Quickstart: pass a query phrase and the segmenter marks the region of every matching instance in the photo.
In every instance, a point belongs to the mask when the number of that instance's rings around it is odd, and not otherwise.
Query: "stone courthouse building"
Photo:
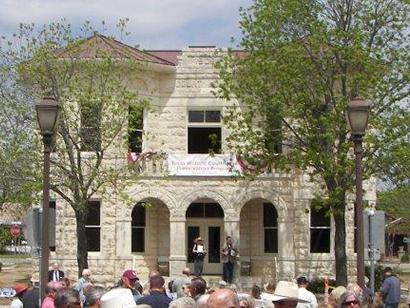
[[[111,283],[116,281],[124,269],[133,267],[144,281],[149,270],[158,269],[171,277],[179,274],[186,265],[193,268],[192,249],[194,237],[202,236],[207,252],[204,267],[204,275],[222,275],[222,265],[220,252],[226,236],[231,235],[239,252],[235,278],[247,276],[261,282],[303,274],[314,278],[320,269],[322,275],[334,276],[334,228],[332,219],[310,206],[316,187],[303,172],[296,170],[286,173],[267,171],[253,180],[236,176],[244,164],[230,154],[224,141],[229,132],[223,125],[221,117],[229,102],[215,98],[211,91],[211,83],[219,77],[213,65],[217,59],[215,53],[217,49],[211,46],[191,46],[182,50],[170,51],[134,51],[141,61],[148,63],[145,76],[138,84],[141,93],[150,99],[150,107],[145,111],[140,129],[129,138],[131,153],[118,153],[140,177],[126,189],[126,193],[138,202],[129,206],[119,198],[102,199],[97,196],[89,202],[91,212],[87,226],[89,264],[94,281]],[[73,209],[56,197],[57,208],[56,223],[56,249],[51,255],[51,262],[56,260],[72,279],[77,275],[75,221]],[[347,252],[349,265],[355,265],[354,244],[353,205],[347,207]],[[375,185],[366,190],[365,199],[375,201]],[[125,48],[123,44],[110,40],[110,48]],[[222,154],[208,155],[210,147]],[[210,143],[208,135],[213,135],[216,142]],[[102,43],[108,43],[107,38],[101,37]],[[138,142],[138,136],[142,136],[142,143]]]

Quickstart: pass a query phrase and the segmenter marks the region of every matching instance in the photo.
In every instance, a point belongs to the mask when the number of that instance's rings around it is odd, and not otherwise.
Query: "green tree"
[[[36,196],[32,192],[39,189],[39,182],[40,176],[37,168],[35,168],[39,158],[38,151],[38,143],[32,125],[33,121],[33,110],[26,98],[26,93],[20,90],[16,83],[16,75],[5,60],[0,66],[0,210],[5,203],[15,203],[27,206],[31,205]],[[2,49],[0,49],[0,58],[4,60]]]
[[[125,155],[127,148],[128,111],[132,105],[134,110],[142,109],[147,105],[147,101],[140,98],[133,82],[141,70],[141,65],[135,58],[136,50],[126,46],[113,39],[102,36],[93,30],[89,23],[85,25],[83,34],[77,37],[73,34],[69,24],[63,22],[46,25],[39,32],[31,25],[21,25],[19,33],[7,44],[7,55],[18,74],[18,83],[28,94],[33,101],[45,96],[54,96],[60,105],[60,120],[55,144],[51,158],[51,189],[73,208],[76,217],[77,256],[79,276],[84,268],[88,268],[87,240],[85,227],[89,213],[88,200],[93,197],[103,198],[118,194],[126,198],[122,192],[128,177]],[[125,24],[119,23],[122,31]]]
[[[256,0],[248,9],[242,9],[240,26],[243,34],[239,45],[244,51],[239,57],[237,52],[229,52],[217,65],[222,80],[213,86],[216,96],[232,101],[234,106],[225,113],[225,121],[232,132],[227,141],[236,152],[256,165],[256,171],[261,170],[272,164],[279,169],[299,168],[310,174],[312,180],[322,187],[315,200],[333,215],[335,223],[335,243],[336,277],[337,285],[345,285],[347,281],[345,218],[346,196],[352,191],[354,180],[354,163],[352,155],[349,129],[345,118],[348,102],[359,95],[372,101],[369,129],[365,139],[365,175],[370,176],[392,168],[387,164],[380,164],[381,160],[387,161],[387,153],[382,149],[396,147],[399,151],[407,145],[403,141],[409,130],[408,104],[409,86],[409,5],[407,1],[393,0],[370,1],[366,0]],[[276,155],[281,144],[284,153]],[[397,160],[399,165],[404,161]]]
[[[403,186],[380,192],[378,194],[377,208],[384,211],[388,214],[396,218],[404,218],[399,224],[394,224],[390,226],[388,232],[391,232],[405,234],[410,234],[410,185],[403,185]]]

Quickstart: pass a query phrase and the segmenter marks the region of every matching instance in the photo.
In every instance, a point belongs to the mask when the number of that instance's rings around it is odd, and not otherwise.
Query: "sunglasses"
[[[355,300],[353,301],[348,301],[343,303],[342,306],[347,307],[353,305],[358,305],[359,303],[359,302]]]

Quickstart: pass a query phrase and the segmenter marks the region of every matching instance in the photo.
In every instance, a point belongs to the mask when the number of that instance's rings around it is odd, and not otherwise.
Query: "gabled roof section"
[[[106,53],[115,59],[123,59],[140,61],[164,65],[174,66],[175,64],[150,53],[144,52],[113,39],[99,34],[97,34],[88,38],[81,42],[76,46],[68,49],[63,49],[59,51],[59,56],[63,58],[88,59],[96,59],[101,57],[101,53]]]

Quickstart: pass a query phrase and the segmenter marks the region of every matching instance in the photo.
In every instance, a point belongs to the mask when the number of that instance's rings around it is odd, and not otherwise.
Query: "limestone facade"
[[[223,245],[225,236],[232,236],[240,254],[236,270],[236,277],[240,277],[242,265],[250,266],[250,275],[266,281],[282,278],[293,278],[301,274],[312,276],[334,276],[333,235],[333,223],[331,224],[330,253],[310,253],[310,202],[316,188],[307,175],[296,170],[288,173],[265,173],[254,180],[225,176],[189,176],[167,175],[165,159],[146,162],[134,171],[141,173],[141,177],[127,188],[127,193],[138,202],[147,202],[144,232],[144,252],[132,252],[132,212],[135,205],[126,204],[121,198],[100,199],[100,231],[100,252],[89,252],[89,264],[95,281],[111,284],[118,279],[123,270],[134,267],[143,279],[150,270],[158,268],[158,260],[164,260],[169,266],[169,276],[177,276],[188,263],[188,253],[192,243],[188,242],[189,226],[199,225],[205,229],[214,226],[219,234],[219,245]],[[218,78],[212,63],[217,59],[214,47],[192,48],[174,52],[177,60],[174,67],[163,67],[147,68],[150,72],[138,85],[151,102],[151,107],[144,113],[144,132],[143,151],[159,151],[169,154],[187,154],[187,140],[188,110],[222,110],[228,103],[216,99],[211,92],[211,82]],[[73,280],[77,276],[75,218],[71,208],[57,197],[56,250],[50,257],[59,262]],[[272,203],[277,213],[277,253],[265,253],[263,203]],[[223,211],[223,217],[209,218],[197,218],[187,217],[187,209],[194,202],[210,202],[219,204]],[[354,269],[355,259],[353,248],[353,206],[347,208],[347,249],[348,261]],[[367,189],[365,199],[375,200],[375,189]],[[209,274],[222,274],[221,267],[214,263]],[[126,162],[126,150],[116,154]],[[222,127],[222,139],[230,133]],[[222,152],[227,151],[222,140]]]

